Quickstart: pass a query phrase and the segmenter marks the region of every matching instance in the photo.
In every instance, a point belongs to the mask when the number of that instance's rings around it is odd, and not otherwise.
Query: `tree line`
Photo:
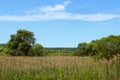
[[[116,36],[114,35],[110,35],[110,36],[102,38],[98,40],[94,40],[89,43],[83,42],[84,43],[79,43],[76,51],[74,54],[74,55],[79,56],[96,56],[98,58],[104,58],[109,59],[113,58],[114,55],[120,54],[120,35]]]
[[[24,30],[18,30],[16,34],[14,34],[10,35],[10,40],[5,44],[7,45],[3,44],[2,45],[6,47],[0,47],[0,55],[4,55],[17,56],[41,56],[45,55],[49,52],[54,52],[58,51],[57,52],[61,51],[65,52],[65,51],[69,52],[66,48],[64,51],[64,49],[60,50],[52,49],[54,50],[44,49],[44,48],[41,44],[37,43],[36,44],[36,39],[34,37],[34,33],[30,31]],[[110,59],[115,55],[120,54],[120,35],[116,36],[114,35],[110,35],[110,36],[102,38],[98,40],[93,40],[89,43],[83,42],[84,43],[79,43],[77,49],[75,49],[71,51],[70,51],[74,56],[94,56],[98,58],[103,58]]]

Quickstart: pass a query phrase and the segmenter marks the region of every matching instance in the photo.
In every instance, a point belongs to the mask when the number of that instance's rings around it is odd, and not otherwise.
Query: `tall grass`
[[[120,58],[115,56],[114,59],[110,60],[111,61],[103,60],[97,61],[93,59],[90,57],[74,57],[54,56],[50,56],[48,57],[0,57],[0,80],[120,80]]]

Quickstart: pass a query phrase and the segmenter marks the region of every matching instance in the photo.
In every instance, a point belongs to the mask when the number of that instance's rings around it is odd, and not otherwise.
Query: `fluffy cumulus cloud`
[[[75,20],[90,21],[104,21],[113,19],[118,18],[120,18],[120,15],[116,14],[99,14],[101,13],[97,14],[76,14],[70,13],[66,11],[66,7],[70,4],[70,1],[66,1],[68,2],[64,2],[61,4],[57,4],[54,6],[46,6],[38,8],[34,10],[25,11],[28,13],[25,15],[20,15],[22,16],[16,15],[0,15],[0,21],[35,21],[50,20]]]
[[[39,10],[43,11],[44,12],[49,12],[60,11],[64,11],[66,6],[71,3],[69,2],[71,1],[66,1],[68,2],[63,2],[63,4],[56,4],[56,5],[52,7],[53,6],[47,6],[39,8]]]

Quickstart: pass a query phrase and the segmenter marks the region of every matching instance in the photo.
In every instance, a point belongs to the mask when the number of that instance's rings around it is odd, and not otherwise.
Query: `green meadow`
[[[40,57],[14,57],[6,56],[8,57],[2,56],[0,58],[0,80],[120,80],[120,59],[119,54],[118,56],[114,56],[114,58],[108,61],[106,59],[100,60],[96,60],[91,57],[83,57],[65,56],[58,56]]]

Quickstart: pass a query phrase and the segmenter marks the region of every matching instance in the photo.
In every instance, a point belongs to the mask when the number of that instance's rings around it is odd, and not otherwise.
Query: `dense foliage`
[[[1,44],[0,45],[0,56],[5,56],[6,55],[4,51],[5,49],[5,45]]]
[[[43,52],[44,54],[43,46],[37,43],[37,44],[30,48],[29,52],[29,56],[43,56],[44,55]]]
[[[97,56],[99,58],[103,58],[103,57],[107,59],[109,59],[113,57],[114,55],[119,54],[120,54],[120,35],[118,36],[111,35],[105,38],[103,38],[99,40],[93,40],[92,42],[88,43],[82,43],[78,44],[78,46],[77,50],[74,54],[74,55],[81,56],[86,56],[90,55],[93,56]]]
[[[35,45],[35,40],[33,32],[32,32],[25,30],[18,30],[17,33],[10,36],[10,39],[6,45],[6,47],[5,51],[8,55],[17,56],[30,56],[34,54],[34,55],[39,56],[41,52],[42,55],[43,52],[37,50],[40,49],[40,50],[44,47],[42,47],[38,44]]]

